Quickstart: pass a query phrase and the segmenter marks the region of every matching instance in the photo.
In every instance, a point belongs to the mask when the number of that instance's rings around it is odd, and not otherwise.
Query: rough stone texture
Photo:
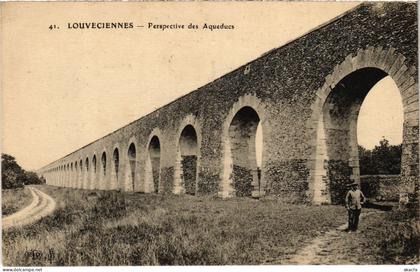
[[[309,171],[306,166],[306,161],[304,160],[294,159],[296,160],[280,161],[267,164],[267,175],[273,177],[273,182],[268,185],[267,193],[270,195],[277,195],[289,198],[294,198],[298,200],[303,200],[306,196],[305,194],[308,189],[308,185],[307,181],[309,173]]]
[[[397,201],[399,198],[399,190],[401,179],[400,175],[365,175],[361,177],[361,187],[362,191],[366,197],[378,201]]]
[[[186,193],[191,195],[195,195],[196,189],[196,184],[197,162],[197,156],[193,155],[188,155],[190,156],[183,156],[182,159],[182,176],[183,184]]]
[[[235,165],[233,165],[233,187],[235,191],[235,195],[239,197],[247,196],[251,196],[253,176],[250,169],[241,166]]]
[[[227,197],[235,195],[232,184],[233,161],[228,139],[230,122],[241,107],[250,106],[256,111],[263,128],[263,157],[261,172],[260,188],[251,194],[260,196],[268,194],[302,200],[308,198],[316,203],[331,202],[330,187],[339,180],[358,180],[357,156],[351,147],[329,144],[334,137],[343,139],[353,147],[356,142],[351,132],[355,125],[353,116],[358,112],[353,107],[351,113],[347,112],[345,105],[333,99],[338,112],[348,115],[346,130],[336,134],[329,132],[327,117],[324,113],[336,85],[349,74],[366,67],[374,67],[391,76],[397,84],[402,96],[404,108],[404,121],[401,190],[402,195],[418,192],[419,174],[418,142],[419,134],[417,67],[417,4],[400,2],[362,4],[338,18],[301,37],[267,53],[255,60],[96,141],[38,170],[47,180],[48,184],[81,188],[85,186],[80,165],[72,169],[65,180],[62,168],[88,158],[90,162],[94,154],[100,158],[105,152],[107,160],[105,168],[100,171],[95,187],[103,189],[126,189],[125,182],[130,139],[135,139],[137,152],[134,191],[152,192],[152,176],[149,147],[152,136],[158,137],[160,145],[160,160],[159,193],[172,192],[176,181],[179,136],[188,118],[193,119],[199,145],[197,193]],[[346,176],[332,178],[326,172],[339,171],[327,164],[332,160],[339,160]],[[118,178],[112,175],[112,157],[115,146],[120,150]],[[329,152],[332,148],[337,149],[336,156]],[[318,131],[326,131],[324,140]]]
[[[160,170],[160,158],[155,158],[153,159],[152,160],[152,172],[154,188],[154,191],[157,193],[159,189]]]
[[[353,181],[349,178],[351,177],[352,169],[346,161],[338,160],[331,160],[327,162],[328,166],[327,174],[329,183],[329,187],[331,198],[331,202],[334,204],[339,204],[344,203],[346,193],[348,189],[348,185]]]

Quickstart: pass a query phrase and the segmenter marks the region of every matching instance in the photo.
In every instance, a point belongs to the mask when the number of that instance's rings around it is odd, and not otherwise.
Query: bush
[[[417,219],[416,212],[408,212],[394,211],[389,216],[391,220],[399,223],[395,223],[395,227],[390,231],[384,235],[384,239],[380,245],[381,251],[385,260],[390,261],[396,264],[417,264],[419,260],[419,251],[418,251],[420,244],[419,240],[420,238],[420,223]]]
[[[25,183],[26,185],[31,184],[43,184],[45,183],[45,179],[44,178],[40,178],[35,172],[29,171],[25,171]]]

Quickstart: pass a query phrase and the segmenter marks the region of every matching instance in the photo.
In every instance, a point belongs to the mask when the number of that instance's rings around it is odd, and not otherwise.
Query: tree
[[[362,146],[359,145],[359,157],[360,173],[363,175],[373,175],[371,174],[377,173],[376,164],[375,166],[372,160],[372,151],[367,149]]]
[[[45,183],[45,180],[38,177],[37,173],[30,171],[26,171],[20,167],[13,156],[6,154],[2,154],[2,189],[8,189],[21,188],[27,184],[40,184]]]
[[[361,146],[359,146],[359,151],[360,171],[361,175],[396,175],[400,174],[401,165],[402,145],[390,145],[388,140],[384,137],[372,150],[368,150]]]
[[[14,157],[10,155],[2,153],[2,189],[5,189],[20,188],[24,186],[25,177],[25,173],[23,169],[18,165]]]

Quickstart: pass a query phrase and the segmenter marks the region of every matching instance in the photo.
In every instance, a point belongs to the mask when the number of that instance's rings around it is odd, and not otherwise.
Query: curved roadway
[[[55,209],[56,203],[53,198],[41,191],[35,188],[27,186],[32,194],[32,202],[27,206],[21,210],[13,214],[2,219],[2,228],[7,229],[13,227],[18,227],[30,224],[35,222],[46,216],[50,215]]]

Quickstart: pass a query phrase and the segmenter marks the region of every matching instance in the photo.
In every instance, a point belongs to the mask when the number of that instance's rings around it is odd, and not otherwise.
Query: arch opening
[[[322,111],[318,123],[315,165],[314,196],[314,203],[331,203],[338,204],[343,202],[349,184],[355,182],[360,184],[360,172],[359,141],[358,137],[359,115],[362,106],[367,96],[375,86],[389,75],[381,69],[369,67],[360,69],[353,72],[344,77],[331,91],[327,97],[322,107]],[[395,125],[402,130],[402,123]]]
[[[196,131],[192,125],[187,125],[181,133],[179,141],[180,162],[181,174],[181,180],[182,186],[185,190],[185,193],[192,195],[196,195],[197,169],[198,147],[197,139],[197,135]]]
[[[105,177],[106,175],[106,162],[107,164],[106,154],[107,153],[103,152],[101,157],[102,167],[102,176]]]
[[[96,154],[92,156],[91,177],[90,189],[96,189],[97,175],[97,163]]]
[[[91,188],[90,187],[90,179],[89,164],[89,160],[88,156],[85,160],[85,166],[86,170],[84,176],[84,184],[87,189]]]
[[[77,188],[82,188],[83,184],[83,163],[82,159],[80,159],[79,164],[79,171],[80,169],[78,180],[79,181],[78,184]]]
[[[258,169],[256,144],[257,138],[257,129],[260,122],[260,118],[255,110],[249,106],[245,106],[236,113],[231,122],[229,128],[229,138],[232,161],[232,184],[236,196],[252,196],[254,191],[256,191],[255,195],[259,195],[261,183],[261,176],[258,174],[262,171]],[[262,133],[259,132],[260,136],[258,140],[259,146],[259,152],[262,152]]]
[[[89,160],[90,159],[86,158],[85,163],[86,171],[89,171]]]
[[[136,168],[136,148],[134,143],[131,143],[129,146],[127,153],[128,160],[129,164],[129,183],[132,187],[133,192],[134,191],[134,187]]]
[[[118,185],[119,164],[119,152],[118,148],[115,148],[113,154],[113,161],[114,165],[113,163],[114,171],[114,177]]]
[[[161,150],[159,138],[157,136],[153,136],[151,140],[150,141],[148,150],[149,156],[149,162],[150,172],[153,183],[153,190],[156,194],[157,193],[159,192],[160,172],[160,152]]]
[[[93,172],[95,175],[97,171],[97,167],[96,163],[97,165],[96,159],[96,155],[94,155],[92,159],[92,164]]]

